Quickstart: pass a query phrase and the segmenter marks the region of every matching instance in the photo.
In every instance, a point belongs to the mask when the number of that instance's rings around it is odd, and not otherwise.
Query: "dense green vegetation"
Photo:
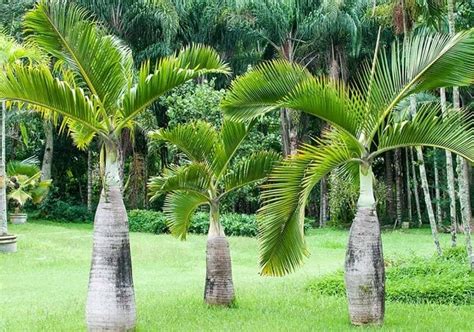
[[[202,302],[202,281],[204,277],[205,236],[191,235],[186,242],[178,242],[170,236],[132,233],[131,239],[137,297],[139,330],[196,330],[219,331],[223,330],[260,331],[298,330],[303,331],[325,330],[338,331],[350,330],[344,298],[318,295],[307,290],[307,286],[315,277],[328,274],[342,268],[348,232],[342,230],[322,229],[311,231],[307,239],[312,255],[305,266],[296,273],[284,278],[263,278],[257,274],[257,244],[254,239],[243,237],[230,237],[234,267],[234,277],[238,293],[238,300],[235,307],[229,310],[207,308]],[[2,256],[0,275],[0,331],[56,331],[85,330],[83,307],[87,285],[92,236],[91,225],[77,224],[72,225],[33,221],[28,225],[12,226],[12,231],[20,235],[20,250],[16,255]],[[467,331],[471,329],[472,306],[454,306],[430,304],[417,305],[392,302],[388,302],[386,324],[382,331]],[[433,253],[429,229],[389,232],[382,235],[388,260],[396,260],[402,257],[408,258],[415,253],[420,256],[431,257]],[[449,236],[445,235],[440,238],[444,247],[449,245]]]

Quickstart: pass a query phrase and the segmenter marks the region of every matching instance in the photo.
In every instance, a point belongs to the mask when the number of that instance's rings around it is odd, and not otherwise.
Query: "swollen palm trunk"
[[[215,206],[211,206],[211,224],[207,241],[206,262],[206,277],[204,298],[206,303],[212,305],[218,305],[227,306],[231,305],[234,299],[234,290],[232,278],[232,270],[229,244],[225,235],[218,222],[218,208]]]
[[[384,297],[385,277],[380,229],[375,207],[375,202],[373,194],[372,179],[373,175],[370,167],[365,175],[361,171],[360,178],[360,194],[357,212],[350,231],[349,240],[346,257],[345,268],[345,275],[346,289],[349,305],[349,311],[351,322],[356,325],[373,324],[382,324],[384,316]]]
[[[106,166],[105,183],[97,209],[94,222],[94,242],[86,311],[87,324],[90,331],[126,331],[134,328],[136,318],[131,259],[127,215],[123,201],[120,183],[118,163],[115,152],[112,156],[107,155]]]

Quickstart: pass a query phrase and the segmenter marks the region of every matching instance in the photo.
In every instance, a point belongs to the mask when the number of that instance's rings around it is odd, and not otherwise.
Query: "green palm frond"
[[[207,165],[200,163],[191,163],[178,167],[168,168],[162,176],[153,177],[149,182],[148,189],[151,196],[150,200],[152,201],[164,194],[169,192],[181,190],[182,191],[192,191],[207,195],[207,190],[211,180],[211,174]]]
[[[2,31],[0,29],[0,66],[9,63],[14,63],[20,61],[26,60],[31,63],[35,62],[37,63],[41,63],[45,62],[46,58],[45,54],[41,52],[38,48],[33,45],[27,43],[25,44],[20,44],[15,41],[12,37],[7,35]]]
[[[372,158],[386,151],[403,147],[414,146],[424,146],[435,147],[448,150],[474,162],[474,117],[465,111],[447,112],[443,117],[441,114],[441,106],[438,104],[422,105],[412,119],[399,122],[392,122],[378,133],[379,141],[378,146],[378,150],[372,154]]]
[[[351,163],[358,163],[356,156],[360,155],[359,145],[351,145],[353,140],[347,140],[343,133],[332,130],[323,138],[318,141],[318,146],[305,145],[298,154],[276,166],[269,177],[269,183],[264,186],[265,190],[262,195],[263,204],[258,214],[259,228],[260,263],[262,274],[281,276],[291,272],[302,264],[304,256],[308,254],[303,237],[304,217],[304,209],[309,195],[314,186],[324,176],[333,170]]]
[[[7,163],[6,168],[6,174],[10,177],[18,175],[24,175],[30,177],[28,178],[33,178],[38,177],[39,172],[40,174],[40,169],[37,162],[31,162],[28,160],[20,161],[14,160],[12,160]]]
[[[33,204],[38,204],[42,202],[46,197],[49,192],[50,187],[52,182],[52,180],[47,180],[43,181],[40,181],[37,186],[33,189],[32,189],[30,193]]]
[[[459,33],[454,37],[444,34],[431,34],[423,32],[411,38],[407,38],[403,44],[395,42],[390,55],[383,51],[377,56],[374,76],[368,67],[362,74],[361,91],[368,91],[367,102],[372,114],[376,114],[377,122],[370,125],[369,142],[373,139],[379,128],[400,101],[412,94],[449,86],[463,86],[472,84],[474,80],[474,71],[470,70],[474,67],[474,29]]]
[[[82,80],[86,83],[92,94],[96,95],[107,110],[117,109],[117,102],[133,76],[133,60],[131,50],[116,38],[106,34],[106,31],[93,21],[90,14],[80,7],[65,0],[41,0],[35,8],[26,14],[24,22],[25,31],[28,35],[28,40],[33,42],[46,51],[66,63],[68,67],[74,70]]]
[[[141,67],[138,76],[138,82],[125,93],[123,101],[122,119],[117,126],[117,131],[129,124],[127,123],[138,114],[144,110],[165,93],[191,79],[210,73],[218,73],[229,74],[229,67],[222,61],[216,51],[211,48],[199,45],[194,45],[184,49],[176,55],[163,58],[159,61],[151,74],[150,64],[146,61]]]
[[[190,160],[198,163],[205,162],[212,166],[215,146],[218,144],[218,134],[211,124],[201,121],[196,121],[196,122],[178,125],[174,128],[158,130],[149,134],[149,136],[152,140],[159,141],[165,141],[176,146],[179,149],[185,153]]]
[[[281,158],[277,153],[261,151],[253,154],[236,164],[230,172],[226,174],[223,180],[225,188],[227,192],[257,181],[263,180],[269,173],[273,167]]]
[[[163,209],[164,212],[167,217],[171,233],[178,238],[182,240],[186,240],[186,235],[191,221],[191,217],[197,208],[201,205],[209,203],[208,198],[201,194],[189,191],[178,191],[169,193],[166,197]]]
[[[280,108],[283,99],[300,83],[312,77],[308,70],[296,64],[292,64],[282,60],[278,60],[264,63],[233,81],[230,89],[223,100],[221,104],[225,115],[234,120],[240,121],[254,118],[273,110]]]
[[[225,119],[220,131],[218,139],[219,144],[216,144],[214,152],[213,170],[217,177],[220,177],[227,167],[232,158],[235,154],[238,148],[247,135],[249,130],[254,124],[247,125],[241,122],[232,121]]]
[[[14,64],[6,67],[4,71],[0,71],[0,98],[14,103],[25,103],[40,110],[47,110],[55,112],[69,119],[80,123],[90,131],[101,134],[106,131],[99,117],[99,112],[95,111],[99,108],[95,100],[87,97],[82,89],[75,87],[71,87],[67,82],[61,81],[53,77],[51,72],[46,65],[40,65],[35,67],[18,64]]]

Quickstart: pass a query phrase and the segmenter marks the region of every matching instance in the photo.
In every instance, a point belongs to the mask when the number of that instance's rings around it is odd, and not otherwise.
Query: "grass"
[[[312,255],[298,272],[283,278],[262,278],[257,273],[257,245],[255,239],[235,237],[230,239],[237,301],[234,309],[207,308],[202,302],[205,271],[205,236],[191,235],[186,242],[181,242],[168,235],[156,235],[136,233],[131,234],[132,251],[138,315],[138,331],[337,331],[360,330],[349,325],[346,303],[343,298],[319,296],[305,290],[308,281],[317,276],[340,269],[343,265],[347,231],[326,229],[311,231],[307,238]],[[84,311],[91,252],[92,234],[90,225],[62,224],[35,221],[25,225],[11,226],[10,231],[19,237],[19,253],[0,256],[0,331],[85,331]],[[385,326],[379,330],[388,331],[472,331],[473,306],[411,305],[387,302]],[[414,254],[429,256],[434,252],[429,229],[390,232],[383,235],[385,257],[409,256]],[[449,236],[440,237],[445,248],[449,245]]]

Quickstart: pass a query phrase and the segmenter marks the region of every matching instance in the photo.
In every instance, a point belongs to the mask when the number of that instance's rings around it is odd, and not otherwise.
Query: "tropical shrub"
[[[386,300],[414,304],[432,303],[439,304],[468,305],[474,304],[474,274],[468,270],[468,266],[465,260],[466,254],[465,249],[460,247],[445,250],[443,257],[437,257],[428,258],[416,257],[406,260],[386,261],[387,268],[386,273]],[[314,280],[310,282],[307,288],[311,293],[334,296],[345,296],[345,289],[343,271],[338,271]]]
[[[168,227],[166,223],[166,219],[163,213],[155,211],[149,210],[140,210],[136,209],[128,212],[129,226],[130,231],[137,232],[144,232],[157,234],[168,233]]]

